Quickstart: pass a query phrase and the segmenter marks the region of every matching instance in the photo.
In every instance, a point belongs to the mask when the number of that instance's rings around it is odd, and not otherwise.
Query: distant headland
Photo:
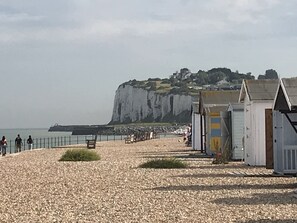
[[[256,79],[250,72],[246,73],[235,72],[227,68],[214,68],[207,71],[200,70],[197,72],[191,72],[188,68],[183,68],[164,79],[156,78],[150,78],[147,80],[139,81],[134,79],[121,84],[118,88],[115,97],[112,118],[109,124],[123,124],[139,122],[148,123],[158,122],[181,123],[187,123],[191,122],[191,109],[193,101],[197,101],[199,92],[203,90],[239,90],[243,79]],[[266,70],[265,75],[259,75],[257,79],[278,79],[278,74],[274,69]]]

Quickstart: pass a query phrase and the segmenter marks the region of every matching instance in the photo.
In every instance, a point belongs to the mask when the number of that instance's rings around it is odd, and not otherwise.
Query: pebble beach
[[[163,138],[128,144],[121,141],[98,142],[95,150],[101,157],[101,161],[83,162],[62,162],[58,161],[62,155],[68,148],[44,149],[23,152],[0,158],[0,222],[138,222],[236,222],[240,223],[269,222],[297,222],[296,177],[272,175],[273,170],[268,170],[263,167],[249,167],[240,162],[231,162],[227,164],[212,164],[213,159],[204,157],[198,152],[189,150],[179,138]],[[183,169],[146,169],[138,168],[139,165],[151,159],[164,157],[175,157],[186,162],[189,166]],[[79,146],[86,148],[86,144]]]

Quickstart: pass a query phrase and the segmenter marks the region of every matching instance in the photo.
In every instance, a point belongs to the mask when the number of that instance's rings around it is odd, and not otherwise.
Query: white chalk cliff
[[[116,92],[111,123],[126,123],[139,121],[156,122],[183,122],[191,120],[190,114],[192,101],[192,96],[186,95],[164,94],[159,94],[154,91],[149,91],[141,88],[137,88],[127,84],[122,84],[124,85],[120,85]]]

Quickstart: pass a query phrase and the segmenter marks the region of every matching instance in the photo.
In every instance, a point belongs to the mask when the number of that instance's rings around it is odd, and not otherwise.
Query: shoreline
[[[137,124],[139,123],[135,124],[130,124],[124,125],[126,124],[118,125],[63,125],[58,125],[52,126],[47,130],[50,132],[72,132],[72,135],[91,135],[95,133],[105,135],[127,135],[132,134],[138,132],[153,131],[157,133],[158,134],[168,134],[172,133],[178,129],[183,127],[186,125],[184,124],[170,124],[170,123],[162,125],[159,125],[147,123]]]
[[[107,141],[98,142],[95,151],[101,155],[101,161],[85,162],[59,162],[58,160],[68,148],[45,149],[35,150],[25,153],[20,153],[16,156],[6,156],[0,160],[0,206],[0,217],[3,222],[256,222],[294,222],[297,214],[297,199],[293,197],[297,179],[293,177],[270,177],[271,171],[261,167],[248,167],[239,162],[233,162],[223,165],[212,165],[212,158],[200,158],[193,155],[198,152],[190,150],[177,138],[165,138],[143,141],[131,144],[126,144],[122,141]],[[137,167],[142,163],[150,159],[170,156],[176,157],[188,163],[190,167],[183,169],[142,169]],[[74,147],[86,147],[85,143]]]

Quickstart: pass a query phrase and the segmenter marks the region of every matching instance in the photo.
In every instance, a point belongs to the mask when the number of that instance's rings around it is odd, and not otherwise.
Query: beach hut
[[[194,123],[192,124],[193,128],[193,133],[195,142],[193,145],[193,149],[199,149],[209,155],[211,155],[223,150],[230,145],[230,137],[229,132],[230,124],[229,117],[227,109],[230,102],[235,103],[238,99],[239,91],[201,91],[199,97],[199,103],[196,107]]]
[[[272,109],[273,104],[279,80],[274,80],[266,79],[264,80],[243,80],[239,98],[239,102],[244,103],[244,134],[245,164],[255,166],[266,166],[266,148],[265,125],[265,109]]]
[[[297,174],[297,78],[282,78],[278,86],[277,93],[274,101],[273,110],[273,146],[274,168],[274,172],[282,174]]]
[[[202,152],[204,146],[202,145],[204,144],[203,140],[202,140],[205,133],[203,132],[202,131],[206,128],[203,128],[204,124],[204,116],[200,114],[199,109],[199,102],[193,102],[192,107],[192,149],[195,150],[199,150]]]
[[[234,160],[243,160],[244,158],[244,149],[243,145],[244,129],[244,105],[241,103],[230,103],[228,109],[230,113],[231,125],[231,141],[232,157],[230,157]]]

